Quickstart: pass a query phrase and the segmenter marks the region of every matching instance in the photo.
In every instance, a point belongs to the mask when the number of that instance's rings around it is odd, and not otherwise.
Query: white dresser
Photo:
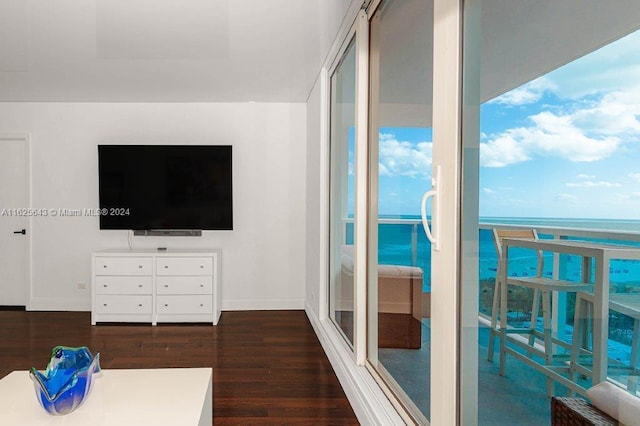
[[[221,251],[216,249],[172,250],[160,251],[149,249],[138,249],[134,250],[109,250],[94,252],[92,256],[92,312],[91,319],[93,326],[98,322],[149,322],[154,325],[160,322],[210,322],[217,325],[221,313],[220,276]]]

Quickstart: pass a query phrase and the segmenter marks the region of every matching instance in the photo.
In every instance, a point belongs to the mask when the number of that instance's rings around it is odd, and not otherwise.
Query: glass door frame
[[[476,336],[472,333],[461,333],[461,324],[466,324],[470,315],[475,316],[475,330],[477,334],[477,310],[467,316],[462,309],[461,297],[463,237],[463,223],[469,223],[473,216],[462,213],[463,193],[475,192],[477,198],[478,188],[472,186],[468,180],[463,192],[462,91],[462,78],[463,0],[434,0],[433,83],[433,154],[432,165],[433,175],[439,180],[432,183],[438,192],[433,201],[433,232],[437,242],[437,248],[432,248],[431,292],[431,341],[438,343],[431,346],[431,424],[474,424],[473,419],[469,417],[469,412],[477,412],[477,389],[466,385],[473,378],[465,378],[465,386],[461,387],[461,362],[465,365],[465,375],[468,370],[477,376],[477,360],[462,358],[461,347],[470,347],[473,341],[475,351]],[[367,8],[368,17],[372,15],[383,0],[374,0]],[[383,381],[370,363],[366,366],[378,382]],[[385,384],[380,384],[384,391],[390,393]],[[467,202],[474,198],[472,193]],[[465,251],[470,244],[464,244]],[[369,244],[367,250],[374,250]],[[474,238],[477,244],[477,233]]]
[[[433,115],[433,167],[440,180],[436,185],[438,192],[435,198],[434,209],[438,214],[434,227],[439,249],[432,251],[432,307],[432,329],[431,340],[438,343],[432,346],[431,422],[435,424],[474,424],[473,419],[466,418],[467,408],[477,405],[477,396],[469,398],[467,386],[463,388],[462,365],[466,374],[469,369],[477,375],[477,368],[468,368],[462,349],[468,347],[469,337],[474,343],[475,352],[477,338],[461,332],[466,316],[473,315],[477,325],[477,310],[471,313],[463,311],[461,286],[463,275],[463,238],[462,229],[467,215],[463,211],[463,197],[470,191],[478,193],[477,180],[472,183],[463,179],[463,146],[462,139],[463,127],[462,118],[463,16],[464,0],[435,0],[434,4]],[[477,233],[473,238],[477,241]]]
[[[469,347],[472,339],[475,351],[477,335],[460,331],[471,315],[475,316],[475,333],[477,333],[477,311],[466,314],[462,308],[469,292],[462,293],[463,266],[462,253],[474,245],[472,240],[469,245],[462,239],[471,237],[464,231],[463,223],[470,223],[467,214],[463,214],[462,205],[473,199],[473,191],[478,192],[477,181],[471,182],[463,180],[463,153],[462,96],[462,71],[463,7],[466,0],[434,0],[433,103],[433,171],[439,169],[438,193],[434,199],[433,210],[439,213],[432,221],[439,248],[432,249],[431,322],[431,342],[438,342],[431,348],[431,424],[474,424],[469,414],[477,410],[477,390],[466,384],[473,382],[472,378],[461,378],[460,371],[477,375],[477,358],[463,358],[461,348]],[[354,348],[352,354],[358,366],[365,366],[375,379],[377,375],[367,361],[367,258],[368,254],[367,225],[369,202],[368,197],[367,142],[368,120],[368,18],[382,1],[374,0],[367,5],[368,1],[362,1],[364,9],[359,12],[352,28],[342,39],[342,45],[347,46],[355,31],[357,52],[356,79],[356,137],[355,252],[354,264],[355,300]],[[328,94],[330,85],[326,84],[324,91],[324,111],[329,110]],[[321,317],[326,319],[328,312],[328,299],[321,306]],[[333,57],[332,65],[338,63],[345,49],[341,49]],[[394,396],[379,379],[378,384],[393,401]],[[407,415],[396,401],[395,407],[406,419]],[[325,191],[322,199],[329,200]],[[328,258],[323,266],[328,269]],[[477,233],[474,238],[477,245]]]

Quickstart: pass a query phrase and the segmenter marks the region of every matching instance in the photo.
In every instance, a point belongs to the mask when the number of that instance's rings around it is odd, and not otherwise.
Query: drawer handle
[[[199,286],[202,288],[205,286],[202,284]]]
[[[167,269],[168,269],[168,265],[165,265],[164,268]]]
[[[200,304],[200,307],[203,307],[203,304]]]
[[[168,307],[168,304],[164,304],[165,307]]]
[[[140,304],[137,306],[141,307],[144,305]]]
[[[109,286],[105,284],[104,283],[103,287],[106,288]]]
[[[169,286],[165,284],[164,287],[166,288],[170,287]]]
[[[144,286],[141,284],[139,284],[138,287],[141,288]]]
[[[202,269],[205,267],[202,265],[200,265],[200,268]]]
[[[102,305],[105,307],[108,305],[105,303]]]
[[[107,268],[107,265],[103,265],[103,268]]]

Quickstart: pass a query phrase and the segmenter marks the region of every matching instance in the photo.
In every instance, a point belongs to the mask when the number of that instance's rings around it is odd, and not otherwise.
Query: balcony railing
[[[502,223],[498,220],[481,222],[479,226],[479,250],[478,257],[480,281],[479,285],[480,317],[486,319],[490,313],[497,261],[491,230],[496,227],[516,229],[535,228],[541,238],[594,240],[594,241],[640,245],[640,232],[605,229],[589,229],[558,226],[543,226],[527,223],[527,219],[508,221],[518,223]],[[378,264],[390,264],[416,266],[421,267],[424,272],[423,292],[430,292],[431,260],[430,244],[425,236],[420,219],[380,218],[378,224]],[[612,260],[610,272],[611,290],[617,292],[640,291],[640,262],[636,261]],[[545,254],[545,275],[563,279],[579,279],[581,272],[581,262],[573,256]],[[554,333],[559,336],[570,334],[573,317],[573,298],[564,294],[556,294],[552,303],[556,320],[552,326]],[[508,268],[512,273],[525,275],[535,273],[535,253],[515,249]],[[633,324],[630,318],[615,314],[610,321],[610,338],[626,346],[630,343],[630,334]],[[530,305],[523,300],[521,304],[523,310],[522,317],[526,321],[528,316],[526,310]],[[353,234],[347,230],[347,235]]]

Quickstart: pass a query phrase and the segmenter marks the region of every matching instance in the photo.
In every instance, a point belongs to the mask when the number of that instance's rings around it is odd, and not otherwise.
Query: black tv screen
[[[232,147],[227,145],[98,145],[100,229],[152,230],[233,230],[232,181]]]

